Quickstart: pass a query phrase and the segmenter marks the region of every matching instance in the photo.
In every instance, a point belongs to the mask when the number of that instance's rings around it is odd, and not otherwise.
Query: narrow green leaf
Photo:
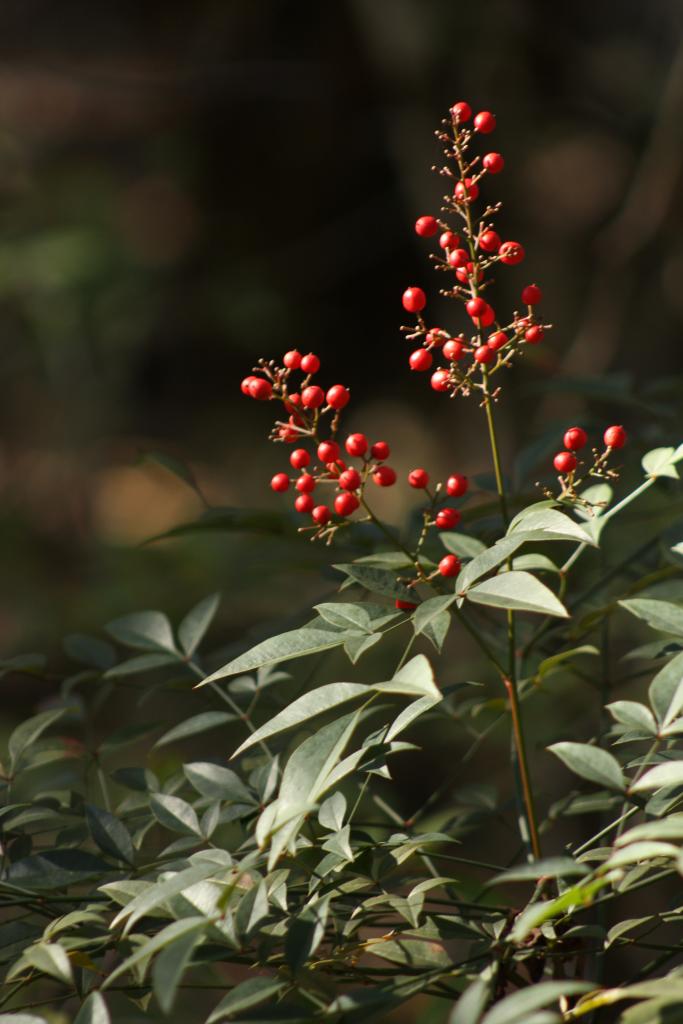
[[[595,987],[593,983],[587,982],[563,980],[539,982],[511,994],[495,1005],[483,1018],[482,1024],[524,1024],[533,1011],[558,1002],[561,997],[589,991]]]
[[[73,985],[73,975],[70,961],[64,948],[56,943],[40,942],[24,950],[23,959],[37,970],[69,986]]]
[[[680,853],[680,848],[670,843],[658,841],[641,841],[632,843],[614,852],[605,863],[604,867],[610,869],[622,867],[629,864],[640,863],[658,858],[676,859]]]
[[[626,781],[618,761],[609,753],[601,748],[586,744],[571,742],[558,742],[547,748],[562,760],[569,769],[578,775],[598,785],[623,792],[626,788]]]
[[[94,841],[102,851],[129,864],[133,864],[135,857],[133,845],[130,835],[125,825],[117,818],[109,812],[93,805],[86,805],[85,811],[89,830]]]
[[[206,1024],[213,1024],[239,1012],[250,1009],[263,1003],[279,994],[285,987],[286,983],[274,977],[259,977],[250,977],[239,984],[228,993],[214,1009],[207,1019]]]
[[[374,567],[370,565],[355,563],[337,564],[333,567],[369,591],[389,597],[410,601],[414,601],[414,594],[403,584],[398,581],[395,573],[389,570]]]
[[[441,637],[441,644],[445,635],[443,624],[445,620],[447,630],[450,623],[450,614],[448,610],[456,599],[455,593],[428,599],[420,604],[413,615],[413,624],[416,635],[425,634],[434,640],[434,630],[437,630],[437,637]],[[440,644],[437,645],[440,650]]]
[[[201,600],[183,619],[178,629],[178,636],[181,647],[187,656],[192,656],[201,642],[213,619],[220,603],[220,593],[215,593]]]
[[[545,659],[540,664],[536,673],[538,678],[542,679],[566,661],[570,661],[575,657],[579,655],[598,655],[599,651],[597,647],[590,645],[583,645],[581,646],[560,652]]]
[[[337,831],[342,828],[347,807],[346,800],[342,793],[338,791],[323,802],[320,807],[318,813],[318,821],[322,827],[330,830]]]
[[[554,877],[559,878],[575,876],[584,876],[589,873],[588,868],[568,857],[554,857],[516,866],[505,871],[491,879],[487,884],[491,885],[504,884],[510,882],[534,881],[546,877]]]
[[[669,661],[657,674],[650,685],[648,694],[651,705],[659,722],[662,726],[672,721],[680,711],[681,687],[683,683],[683,653],[679,653]]]
[[[236,716],[232,713],[220,711],[207,711],[195,715],[169,730],[155,743],[153,747],[158,747],[194,736],[234,721]]]
[[[100,858],[88,852],[67,848],[63,849],[59,848],[28,856],[12,863],[7,870],[6,880],[22,888],[44,890],[62,889],[74,884],[86,881],[94,877],[100,877],[112,871],[112,867]]]
[[[356,664],[362,655],[380,641],[383,637],[383,633],[374,633],[366,634],[360,633],[352,635],[351,633],[347,632],[344,644],[344,650],[352,664]]]
[[[144,611],[127,615],[112,621],[105,628],[109,635],[123,645],[133,648],[145,650],[162,650],[177,653],[174,637],[170,623],[165,615],[158,611]]]
[[[67,708],[60,708],[43,712],[23,722],[11,733],[8,743],[8,748],[11,768],[13,772],[22,755],[47,728],[65,714]]]
[[[515,551],[524,543],[524,537],[504,537],[470,561],[464,568],[457,579],[457,589],[459,593],[465,592],[475,581],[496,568],[512,556]]]
[[[630,829],[615,840],[615,845],[620,846],[636,841],[649,840],[683,839],[683,813],[669,815],[666,819],[645,822]]]
[[[512,610],[533,612],[560,617],[569,617],[566,609],[551,590],[529,573],[524,572],[510,571],[478,584],[467,591],[466,596],[468,600],[489,606]]]
[[[221,875],[221,871],[217,867],[215,863],[207,862],[199,862],[174,874],[163,881],[154,883],[151,887],[148,886],[128,903],[122,909],[112,922],[110,927],[114,929],[122,922],[127,919],[124,933],[128,933],[137,921],[169,899],[212,875]]]
[[[417,696],[428,696],[436,700],[441,700],[442,695],[435,681],[433,669],[429,661],[424,655],[420,654],[409,660],[394,676],[392,680],[385,683],[376,684],[374,688],[385,691]]]
[[[653,736],[657,734],[657,725],[651,711],[641,703],[633,701],[617,701],[606,705],[606,709],[614,718],[618,722],[630,728],[636,729]]]
[[[635,598],[617,602],[620,606],[647,622],[653,629],[678,636],[683,636],[683,609],[670,602],[645,598]]]
[[[421,697],[414,701],[395,718],[390,727],[385,738],[385,742],[389,743],[395,739],[398,735],[411,725],[416,719],[439,703],[442,698],[440,694],[437,696],[429,695]]]
[[[508,536],[520,533],[526,535],[526,541],[563,540],[577,542],[595,546],[595,542],[586,529],[566,515],[555,509],[548,508],[523,512],[514,518],[508,530]]]
[[[641,462],[642,468],[647,475],[654,478],[663,477],[661,476],[677,479],[679,476],[675,463],[681,458],[678,454],[678,450],[671,447],[663,447],[651,450],[644,455]]]
[[[478,539],[459,532],[439,531],[439,539],[447,551],[456,555],[461,558],[465,558],[470,559],[474,558],[486,550],[486,545]]]
[[[74,1024],[111,1024],[111,1020],[106,1003],[99,991],[93,991],[82,1005],[73,1023]]]
[[[76,633],[66,636],[63,642],[63,648],[67,656],[90,667],[105,671],[113,665],[116,659],[115,649],[108,643],[97,638],[82,634]]]
[[[490,998],[493,986],[492,970],[488,969],[473,981],[459,998],[448,1020],[448,1024],[478,1024]]]
[[[379,605],[368,602],[345,603],[341,602],[331,602],[315,605],[315,609],[322,618],[337,628],[346,629],[361,630],[368,633],[372,633],[400,617],[400,613],[383,605]]]
[[[197,815],[193,807],[185,801],[178,797],[154,792],[150,797],[150,807],[155,818],[165,827],[172,831],[199,836],[201,832]]]
[[[683,760],[665,762],[657,765],[642,775],[630,788],[632,792],[641,792],[666,787],[683,785]]]
[[[250,803],[255,803],[255,797],[249,789],[233,770],[219,765],[207,762],[195,762],[183,765],[183,772],[190,783],[199,793],[213,800],[217,800]]]
[[[178,987],[181,981],[195,949],[202,939],[201,928],[197,927],[181,935],[165,946],[156,959],[152,970],[153,990],[162,1012],[168,1015],[173,1007]]]
[[[104,677],[108,679],[118,678],[154,670],[161,667],[178,664],[178,660],[176,655],[164,653],[148,653],[133,657],[113,666],[105,672]]]
[[[315,904],[304,908],[299,914],[290,918],[285,941],[285,955],[287,963],[292,971],[296,972],[308,961],[320,944],[324,936],[329,907],[330,895],[320,900]]]
[[[231,675],[247,673],[266,665],[275,664],[295,658],[309,655],[341,645],[346,638],[344,632],[303,627],[265,640],[230,662],[197,684],[200,687]]]
[[[185,935],[203,930],[209,926],[209,918],[194,916],[175,921],[165,927],[146,942],[138,946],[132,954],[112,971],[102,984],[102,989],[106,989],[118,978],[142,961],[146,961],[153,955]]]

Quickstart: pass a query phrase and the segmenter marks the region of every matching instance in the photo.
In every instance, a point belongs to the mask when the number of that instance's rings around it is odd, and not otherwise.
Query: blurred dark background
[[[224,590],[223,631],[232,640],[256,620],[280,613],[284,599],[321,593],[315,566],[328,556],[302,543],[286,568],[272,538],[216,535],[141,546],[143,539],[202,511],[194,493],[156,465],[137,463],[139,450],[161,449],[190,462],[212,504],[277,505],[267,480],[285,462],[282,450],[266,444],[269,410],[240,396],[239,383],[258,355],[277,356],[293,345],[322,355],[326,380],[352,385],[354,401],[348,425],[394,441],[399,471],[421,463],[434,472],[482,468],[485,441],[474,403],[440,401],[407,367],[408,347],[400,335],[400,294],[409,283],[438,287],[412,223],[419,214],[438,211],[442,183],[428,169],[440,156],[432,133],[449,105],[462,98],[499,116],[495,144],[508,163],[495,182],[505,206],[499,222],[503,235],[526,245],[527,262],[500,277],[501,304],[512,309],[522,285],[535,280],[545,289],[544,311],[557,327],[516,373],[500,410],[506,452],[566,425],[568,414],[602,426],[608,416],[647,436],[651,407],[668,403],[667,429],[676,440],[670,409],[680,391],[683,252],[680,185],[683,120],[683,8],[678,0],[553,3],[542,0],[494,0],[474,5],[445,0],[352,0],[330,3],[223,0],[100,3],[5,0],[0,4],[0,370],[1,376],[0,631],[4,656],[34,648],[56,652],[60,635],[137,608],[159,606],[176,616],[212,589]],[[590,374],[610,384],[622,398],[599,407],[535,388]],[[411,498],[403,488],[385,499],[383,510],[398,522]],[[450,324],[454,313],[431,299],[434,322]]]

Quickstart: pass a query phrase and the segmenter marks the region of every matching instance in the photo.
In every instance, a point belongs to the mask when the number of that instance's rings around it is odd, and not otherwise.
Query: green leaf
[[[153,955],[185,935],[203,930],[209,926],[209,918],[194,916],[175,921],[168,925],[146,942],[138,946],[132,954],[112,971],[102,984],[102,989],[108,988],[112,982],[142,961],[146,961]]]
[[[488,970],[473,981],[459,998],[448,1020],[448,1024],[478,1024],[482,1014],[490,998],[493,986],[492,971]]]
[[[235,715],[229,712],[217,711],[206,711],[198,714],[182,722],[168,731],[154,744],[155,748],[200,734],[228,723],[235,720]]]
[[[194,654],[210,625],[220,604],[220,593],[215,593],[201,600],[183,619],[178,629],[178,636],[182,650],[190,657]]]
[[[340,682],[319,687],[299,697],[248,737],[233,754],[232,758],[236,757],[254,744],[261,742],[280,732],[300,724],[324,712],[345,703],[350,700],[369,696],[371,692],[370,688],[362,684]]]
[[[385,742],[389,743],[395,739],[398,735],[412,724],[416,719],[439,703],[442,698],[440,694],[438,696],[428,695],[419,698],[402,711],[394,720],[389,729],[385,738]]]
[[[86,805],[85,811],[89,830],[94,842],[104,852],[129,864],[133,864],[135,857],[133,845],[130,835],[125,825],[117,818],[109,812],[93,805]]]
[[[400,613],[381,605],[361,602],[353,603],[331,602],[315,605],[315,609],[323,619],[339,629],[346,629],[361,630],[368,633],[372,633],[400,617]]]
[[[675,449],[672,447],[664,447],[651,450],[644,455],[641,462],[642,467],[646,475],[656,479],[663,476],[678,479],[679,475],[675,463],[681,459],[680,449]]]
[[[313,954],[320,944],[324,936],[331,896],[328,895],[313,905],[306,907],[298,914],[290,918],[285,941],[285,958],[292,971],[297,972]]]
[[[346,800],[342,793],[338,791],[332,795],[321,804],[318,813],[318,821],[322,827],[330,830],[337,831],[341,829],[343,825],[347,807]]]
[[[42,973],[54,978],[69,986],[73,985],[73,975],[70,961],[64,948],[56,943],[41,942],[24,949],[23,960]]]
[[[614,852],[604,864],[605,869],[618,868],[630,864],[661,858],[676,859],[680,853],[680,848],[670,843],[658,841],[641,841],[632,843]]]
[[[210,762],[196,762],[183,765],[183,772],[190,783],[200,794],[213,800],[217,800],[250,803],[255,803],[255,797],[235,772],[228,768]]]
[[[459,532],[439,531],[439,539],[447,551],[456,555],[461,558],[466,558],[470,559],[474,558],[486,550],[486,545],[478,539]]]
[[[201,832],[197,815],[193,807],[185,801],[178,797],[154,792],[150,797],[150,806],[155,818],[165,827],[172,831],[200,836]]]
[[[413,624],[416,635],[425,634],[434,644],[437,650],[441,649],[451,623],[451,615],[448,609],[456,598],[455,594],[429,598],[418,606],[413,617]]]
[[[375,633],[365,634],[361,633],[353,634],[347,632],[344,644],[344,651],[354,665],[363,654],[383,638],[383,633]]]
[[[68,848],[51,850],[29,856],[15,862],[7,869],[6,879],[14,885],[30,889],[48,890],[65,888],[71,885],[89,880],[94,877],[105,875],[112,870],[111,866],[100,858],[87,852]]]
[[[109,635],[123,645],[132,648],[146,650],[164,650],[173,653],[177,653],[174,637],[170,623],[165,615],[158,611],[145,611],[127,615],[112,621],[105,628]]]
[[[636,598],[619,601],[619,605],[646,622],[654,629],[679,636],[683,636],[683,609],[672,603],[665,601],[643,598]]]
[[[0,1013],[0,1024],[47,1024],[46,1019],[42,1017],[38,1017],[32,1014],[17,1012]]]
[[[636,841],[649,840],[683,839],[683,813],[669,815],[666,819],[645,822],[630,829],[615,840],[615,845],[620,846]]]
[[[337,564],[333,567],[371,592],[386,596],[414,602],[414,593],[397,580],[395,572],[356,562],[345,564]]]
[[[65,714],[67,708],[61,708],[43,712],[23,722],[11,733],[8,744],[11,770],[14,771],[22,755],[47,728]]]
[[[174,873],[171,877],[147,887],[124,906],[112,922],[110,927],[114,929],[123,921],[128,919],[123,934],[127,934],[137,921],[168,900],[194,885],[208,878],[212,875],[222,874],[214,862],[199,862],[181,871]]]
[[[590,645],[583,645],[581,646],[560,652],[545,659],[540,663],[536,673],[537,678],[541,680],[559,666],[579,655],[598,655],[599,651],[597,647]]]
[[[485,575],[509,559],[512,555],[524,542],[523,537],[504,537],[470,561],[464,568],[457,579],[457,587],[458,593],[463,593],[478,579]]]
[[[167,945],[163,949],[156,959],[152,970],[153,990],[162,1012],[166,1014],[170,1013],[174,1003],[178,987],[196,947],[202,939],[201,928],[198,924],[197,927],[179,936]]]
[[[228,993],[214,1009],[207,1019],[206,1024],[213,1024],[237,1013],[259,1005],[276,996],[286,987],[286,983],[274,977],[259,977],[250,977],[239,984]]]
[[[596,546],[592,536],[580,525],[566,515],[554,509],[546,508],[538,510],[526,510],[518,514],[512,521],[508,530],[508,537],[520,533],[524,534],[527,541],[565,540]]]
[[[197,684],[200,687],[234,674],[247,673],[266,665],[275,664],[295,658],[310,655],[343,644],[346,637],[343,632],[303,627],[265,640],[230,662]]]
[[[658,789],[666,787],[683,785],[683,760],[660,763],[645,773],[630,787],[631,792],[639,792]]]
[[[141,451],[140,456],[141,462],[150,462],[160,466],[187,485],[203,500],[204,500],[193,472],[183,461],[172,455],[159,451],[151,450],[149,451]]]
[[[617,701],[606,705],[606,708],[616,721],[630,728],[639,730],[653,736],[657,734],[657,726],[651,711],[641,703],[633,701]]]
[[[195,520],[175,527],[147,539],[146,543],[152,543],[158,540],[203,533],[244,531],[269,534],[278,536],[295,534],[288,516],[284,513],[261,510],[252,510],[241,508],[216,507],[208,510]]]
[[[108,643],[97,638],[83,634],[77,633],[66,636],[63,642],[63,648],[68,657],[93,668],[105,671],[113,665],[116,659],[116,654],[113,647]]]
[[[492,878],[487,884],[491,885],[504,884],[509,882],[532,881],[547,877],[561,878],[575,876],[584,876],[589,873],[588,868],[568,857],[553,857],[513,867]]]
[[[651,705],[659,722],[662,726],[672,721],[681,709],[681,687],[683,683],[683,653],[679,653],[674,657],[659,671],[650,684],[648,694]]]
[[[504,573],[477,585],[468,590],[466,596],[468,600],[489,606],[521,611],[527,611],[560,617],[569,617],[566,609],[550,589],[529,573],[512,571]]]
[[[586,744],[571,742],[558,742],[547,748],[562,760],[569,769],[581,777],[601,786],[623,792],[626,788],[626,781],[618,761],[609,753],[601,748]]]
[[[154,670],[161,667],[178,664],[177,655],[162,653],[148,653],[135,656],[116,665],[106,671],[104,677],[109,679],[122,677]]]
[[[435,700],[441,700],[442,695],[435,681],[433,669],[429,661],[424,655],[420,654],[411,659],[396,673],[391,681],[375,684],[375,688],[384,691],[392,692],[415,696],[427,696]]]
[[[72,1024],[111,1024],[111,1020],[106,1003],[99,991],[93,991],[88,997],[81,1007],[78,1014]]]
[[[483,1018],[482,1024],[524,1024],[533,1011],[557,1002],[561,997],[589,991],[595,987],[594,983],[567,980],[538,982],[528,987],[512,993],[494,1006]]]

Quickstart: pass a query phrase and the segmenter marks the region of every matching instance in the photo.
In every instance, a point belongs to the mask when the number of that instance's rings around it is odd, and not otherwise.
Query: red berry
[[[328,441],[330,440],[319,443],[317,450],[317,455],[319,460],[324,463],[334,463],[339,458],[340,452],[339,445],[334,441]]]
[[[567,430],[564,435],[563,441],[565,448],[571,451],[577,451],[583,448],[587,442],[587,434],[581,427],[572,427]]]
[[[485,300],[480,297],[474,297],[467,301],[466,306],[467,313],[473,318],[482,316],[486,310],[488,305]]]
[[[310,454],[304,449],[299,448],[294,450],[290,455],[290,463],[294,469],[301,469],[307,466],[310,462]]]
[[[355,491],[360,487],[361,481],[361,477],[356,469],[351,468],[346,470],[340,474],[338,482],[340,487],[344,490],[349,491]]]
[[[346,387],[338,384],[333,386],[327,391],[326,398],[327,404],[336,410],[340,410],[346,406],[350,398],[350,393]]]
[[[359,500],[355,495],[349,492],[345,492],[335,496],[334,505],[336,513],[341,516],[350,516],[359,506]]]
[[[418,468],[411,471],[408,476],[408,481],[410,486],[417,489],[423,489],[428,485],[429,479],[428,473],[423,468]]]
[[[544,338],[544,328],[540,325],[530,325],[525,331],[525,341],[529,344],[537,344]]]
[[[482,278],[482,273],[481,268],[477,267],[476,271],[473,263],[470,260],[465,266],[457,269],[456,272],[456,276],[459,281],[464,284],[468,284],[472,278],[478,283]]]
[[[422,216],[415,222],[415,230],[419,237],[430,237],[436,234],[439,226],[437,220],[432,216]]]
[[[483,314],[479,317],[474,317],[473,320],[474,324],[479,328],[491,326],[495,320],[495,312],[491,306],[487,304]]]
[[[439,347],[443,345],[445,340],[445,331],[444,333],[441,328],[431,328],[426,335],[425,340],[428,346],[433,347]]]
[[[445,358],[452,362],[458,361],[462,356],[464,349],[463,343],[457,339],[451,339],[444,344],[443,349],[443,354]]]
[[[243,394],[248,397],[251,397],[250,390],[250,386],[252,382],[258,379],[255,376],[251,375],[242,380],[240,387]]]
[[[295,507],[296,511],[302,514],[310,513],[314,506],[314,500],[310,494],[311,493],[302,493],[295,499]]]
[[[269,400],[272,396],[272,386],[270,382],[262,378],[254,377],[249,384],[249,393],[252,398],[262,401]]]
[[[398,610],[407,611],[407,612],[415,610],[418,606],[416,604],[397,598],[395,601],[395,606]]]
[[[315,489],[316,483],[314,477],[304,472],[297,480],[295,484],[296,489],[301,493],[310,493]]]
[[[450,386],[450,375],[448,371],[443,369],[439,369],[432,374],[430,382],[432,389],[438,392],[444,392],[449,390]]]
[[[469,104],[463,100],[451,107],[451,115],[459,124],[467,121],[472,117],[472,110]]]
[[[374,460],[385,461],[390,455],[390,448],[387,442],[383,441],[378,441],[371,446],[371,454]]]
[[[411,353],[409,360],[410,368],[415,371],[426,371],[431,367],[433,360],[432,356],[428,350],[424,348],[420,348]]]
[[[522,290],[521,299],[524,304],[530,306],[537,304],[542,300],[542,291],[534,284],[528,285]]]
[[[320,505],[315,507],[314,507],[311,513],[313,521],[320,526],[324,526],[330,521],[331,515],[331,511],[327,505]]]
[[[453,249],[458,247],[460,243],[460,236],[450,231],[445,231],[440,235],[439,242],[440,247],[444,249]]]
[[[458,557],[452,554],[448,554],[441,559],[438,566],[439,572],[443,577],[455,577],[459,574],[461,567],[461,563]]]
[[[287,491],[290,483],[289,478],[286,473],[277,473],[272,477],[270,485],[273,491],[281,493]]]
[[[488,111],[482,111],[477,114],[474,119],[474,126],[475,130],[483,134],[489,134],[496,128],[496,120],[495,115]]]
[[[487,345],[483,345],[475,349],[474,356],[475,361],[481,364],[486,364],[491,362],[495,357],[495,351]]]
[[[504,346],[508,342],[508,337],[506,333],[502,331],[495,331],[487,340],[488,346],[495,351]]]
[[[517,241],[504,241],[500,247],[498,254],[501,262],[507,265],[515,265],[521,262],[524,258],[525,253],[523,248]]]
[[[479,248],[486,252],[498,252],[501,245],[501,239],[497,232],[493,230],[488,230],[479,235]]]
[[[283,358],[283,365],[289,369],[297,369],[300,367],[302,358],[301,354],[296,349],[286,352]]]
[[[323,404],[325,397],[323,390],[319,386],[314,385],[304,388],[301,396],[303,405],[305,408],[312,409],[318,408]]]
[[[470,258],[468,253],[463,248],[457,248],[450,251],[448,255],[448,262],[451,267],[456,268],[466,266]]]
[[[619,449],[623,447],[627,440],[627,434],[623,427],[619,425],[614,425],[607,428],[604,433],[603,438],[604,442],[607,447]]]
[[[300,368],[307,374],[316,374],[320,368],[320,360],[318,356],[312,353],[310,353],[302,357],[300,364]]]
[[[411,313],[417,313],[424,309],[426,302],[426,296],[423,290],[416,286],[411,286],[404,291],[402,298],[402,303],[405,310]]]
[[[499,173],[503,170],[505,161],[500,153],[492,152],[487,154],[483,157],[482,164],[491,174],[495,174]]]
[[[394,469],[386,465],[382,465],[377,468],[373,474],[373,480],[376,485],[382,487],[388,487],[393,485],[396,481],[396,473]]]
[[[368,446],[368,442],[366,436],[361,433],[356,433],[348,436],[345,442],[345,449],[349,455],[357,457],[363,456],[367,450]]]
[[[479,194],[479,188],[477,183],[473,181],[471,177],[467,177],[462,181],[457,182],[454,189],[454,194],[457,201],[461,203],[473,201],[477,199]]]
[[[553,462],[554,467],[558,472],[563,474],[568,473],[576,469],[577,464],[577,460],[574,454],[569,451],[564,451],[555,455]]]
[[[453,474],[447,479],[446,488],[448,495],[454,497],[459,497],[463,495],[467,492],[469,486],[467,477],[461,474]]]
[[[278,431],[278,436],[286,443],[293,443],[299,440],[300,438],[298,431],[294,430],[292,424],[292,418],[290,418],[290,426],[281,426]]]
[[[435,522],[438,529],[451,529],[456,527],[460,521],[462,515],[456,508],[447,507],[440,510],[435,517]]]

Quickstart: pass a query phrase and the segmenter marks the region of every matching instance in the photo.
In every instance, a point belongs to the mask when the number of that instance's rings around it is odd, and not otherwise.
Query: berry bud
[[[360,433],[350,434],[345,443],[345,448],[348,454],[352,456],[359,457],[364,455],[368,448],[368,441],[364,434]]]
[[[415,286],[411,286],[404,291],[402,298],[402,303],[405,310],[411,313],[417,313],[424,309],[426,302],[426,296],[424,292],[421,288]]]
[[[336,410],[340,410],[346,406],[350,398],[350,393],[346,387],[338,384],[333,386],[327,391],[326,398],[327,404]]]
[[[450,375],[448,371],[443,369],[439,369],[432,374],[430,382],[432,389],[438,392],[444,392],[449,390],[450,386]]]
[[[410,486],[417,489],[423,489],[427,487],[429,481],[429,477],[426,471],[420,467],[411,471],[408,476],[408,481]]]
[[[446,488],[448,495],[454,497],[459,497],[463,495],[467,492],[469,486],[467,477],[461,474],[453,474],[447,479]]]
[[[303,406],[308,409],[313,409],[318,408],[323,404],[325,397],[323,390],[317,386],[313,385],[304,389],[301,396]]]
[[[495,351],[487,344],[477,348],[474,353],[474,360],[481,364],[489,364],[495,357]]]
[[[504,167],[504,159],[500,153],[493,152],[486,154],[483,158],[482,163],[484,167],[489,173],[494,174],[500,173]]]
[[[315,489],[316,483],[314,477],[304,472],[297,480],[295,484],[296,489],[301,493],[310,493]]]
[[[433,236],[437,231],[439,226],[436,220],[433,216],[422,216],[415,222],[415,230],[419,237],[424,237],[424,238]]]
[[[371,454],[374,460],[385,461],[390,455],[390,448],[387,442],[383,441],[378,441],[371,446]]]
[[[333,441],[323,441],[318,445],[317,454],[319,460],[324,463],[335,463],[339,457],[340,453],[339,445]]]
[[[474,121],[474,126],[475,130],[483,134],[489,134],[496,128],[496,118],[490,111],[482,111],[475,116]]]
[[[320,505],[313,508],[311,515],[313,520],[317,525],[322,526],[326,525],[330,520],[331,516],[331,512],[328,506],[324,505]]]
[[[345,492],[336,496],[334,502],[335,511],[339,515],[344,517],[349,516],[358,509],[360,503],[357,497],[353,494],[349,492]]]
[[[456,508],[447,507],[440,510],[435,517],[435,522],[438,529],[452,529],[456,527],[460,521],[462,515]]]
[[[501,262],[507,265],[515,265],[521,262],[524,258],[525,253],[523,248],[518,242],[512,241],[504,241],[500,247],[498,254]]]
[[[320,368],[320,360],[318,356],[312,353],[309,353],[301,358],[300,367],[306,374],[316,374]]]
[[[458,557],[452,554],[448,554],[441,559],[438,566],[439,572],[443,577],[455,577],[459,574],[461,567],[461,563]]]
[[[525,341],[529,344],[537,344],[544,338],[544,328],[540,325],[530,325],[525,331]]]
[[[314,506],[314,500],[309,493],[302,493],[295,499],[295,507],[296,511],[302,514],[310,513]]]
[[[297,369],[300,367],[302,358],[301,354],[296,349],[286,352],[283,358],[283,365],[289,369]]]
[[[304,449],[299,448],[294,450],[290,455],[290,463],[294,469],[301,469],[310,464],[310,454]]]
[[[615,425],[607,428],[604,433],[603,438],[604,442],[607,447],[618,449],[622,448],[625,444],[627,440],[627,434],[623,427],[619,425]]]
[[[443,345],[443,354],[445,358],[452,362],[458,361],[462,356],[464,347],[461,341],[457,339],[451,339]]]
[[[414,371],[426,371],[431,367],[433,360],[432,355],[424,348],[420,348],[411,353],[409,360],[410,368]]]
[[[458,247],[460,243],[460,236],[450,231],[445,231],[440,235],[439,242],[440,247],[444,249],[453,249]]]
[[[262,401],[269,400],[272,396],[272,386],[270,382],[262,378],[254,377],[249,384],[249,393],[252,398]]]
[[[273,491],[281,493],[288,490],[290,482],[286,473],[277,473],[272,477],[270,485]]]
[[[524,304],[530,306],[537,304],[542,300],[542,291],[534,284],[526,286],[521,292],[521,299]]]
[[[489,253],[498,252],[501,246],[501,239],[497,232],[493,230],[486,230],[479,237],[479,248],[484,251]]]
[[[563,441],[565,448],[571,451],[577,451],[583,448],[587,442],[587,434],[581,427],[572,427],[567,430],[564,435]]]
[[[361,477],[356,469],[351,468],[346,470],[339,475],[339,485],[343,490],[350,491],[355,491],[360,487],[361,481]]]
[[[555,469],[560,473],[564,474],[569,473],[576,469],[577,464],[577,460],[574,454],[568,451],[564,451],[555,455],[553,462]]]
[[[414,610],[418,607],[416,604],[397,598],[395,601],[395,607],[399,610],[409,612]]]
[[[374,482],[377,486],[384,487],[392,486],[396,481],[396,473],[393,468],[383,465],[376,469],[372,476]]]
[[[495,331],[487,340],[487,345],[495,351],[499,349],[505,345],[509,339],[506,333],[502,331]]]
[[[472,115],[472,110],[469,104],[463,100],[451,107],[451,116],[459,123],[463,123],[469,120]]]

